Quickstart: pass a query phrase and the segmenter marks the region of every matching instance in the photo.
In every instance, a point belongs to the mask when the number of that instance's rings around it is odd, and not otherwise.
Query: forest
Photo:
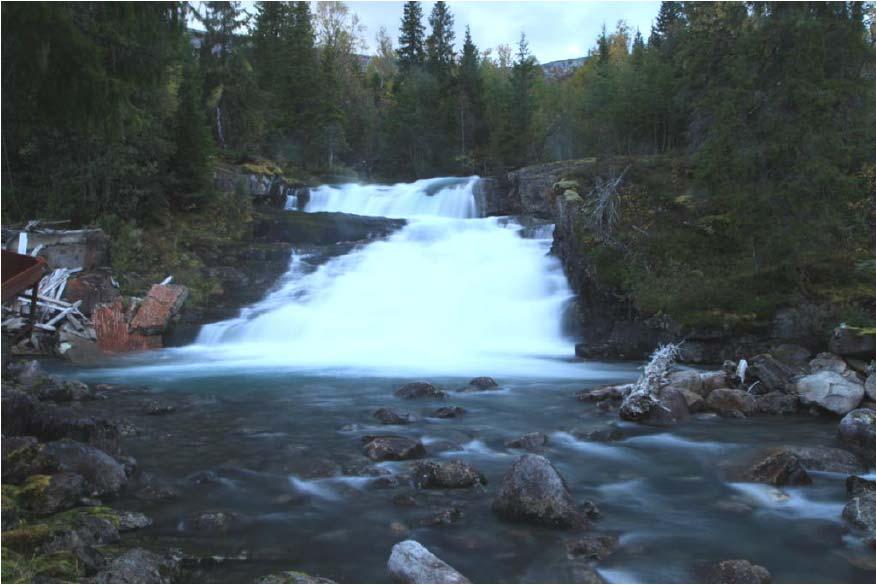
[[[428,15],[420,2],[406,2],[397,31],[378,30],[372,42],[355,14],[355,6],[337,2],[259,2],[250,13],[238,2],[169,3],[3,3],[3,221],[22,221],[38,216],[101,224],[114,234],[120,222],[148,226],[164,214],[196,211],[216,199],[212,173],[216,165],[268,162],[289,178],[395,180],[445,175],[495,176],[528,164],[586,157],[668,155],[690,180],[687,192],[673,195],[697,204],[697,225],[722,252],[733,251],[727,271],[744,261],[756,274],[782,273],[781,280],[804,290],[809,281],[834,279],[837,268],[852,279],[871,278],[876,179],[876,27],[871,2],[662,2],[651,31],[633,31],[622,21],[601,31],[581,67],[562,79],[545,77],[523,34],[496,48],[479,47],[470,34],[455,39],[451,7],[436,1]]]

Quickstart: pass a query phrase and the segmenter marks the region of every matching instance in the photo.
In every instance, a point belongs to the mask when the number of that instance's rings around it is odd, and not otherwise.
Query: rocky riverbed
[[[714,371],[675,370],[661,383],[660,400],[669,404],[672,417],[623,420],[624,394],[639,375],[634,365],[589,365],[580,380],[461,378],[406,379],[246,372],[238,376],[137,370],[125,361],[100,370],[71,370],[60,364],[45,364],[62,378],[50,376],[35,364],[13,364],[3,384],[3,513],[4,581],[195,582],[431,581],[514,582],[710,581],[714,582],[869,581],[876,570],[874,543],[876,500],[872,472],[876,415],[866,397],[873,384],[837,355],[806,356],[795,363],[782,352],[784,362],[766,355],[750,359],[745,381],[738,378],[738,364]],[[854,387],[844,406],[808,388],[831,371]]]

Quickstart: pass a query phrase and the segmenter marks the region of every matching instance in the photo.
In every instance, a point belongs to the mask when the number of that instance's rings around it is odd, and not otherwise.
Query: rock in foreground
[[[541,456],[528,454],[523,456],[516,461],[505,475],[492,507],[496,514],[508,520],[521,521],[561,528],[582,527],[586,525],[586,519],[577,509],[574,501],[563,479],[547,458]]]
[[[415,540],[406,540],[393,546],[387,566],[388,574],[395,583],[436,583],[459,584],[471,583],[470,581],[449,565],[437,557]]]
[[[768,452],[766,456],[761,459],[747,470],[742,476],[745,481],[764,483],[776,486],[810,484],[812,480],[802,464],[800,458],[789,450],[780,449]]]

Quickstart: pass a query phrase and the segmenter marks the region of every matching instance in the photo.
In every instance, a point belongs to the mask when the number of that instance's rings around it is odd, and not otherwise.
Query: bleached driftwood
[[[666,380],[669,372],[679,355],[680,345],[674,344],[660,345],[652,355],[650,361],[645,367],[643,373],[623,400],[621,410],[623,417],[629,420],[638,420],[646,417],[653,408],[660,408],[667,410],[661,403],[658,396],[658,392]]]

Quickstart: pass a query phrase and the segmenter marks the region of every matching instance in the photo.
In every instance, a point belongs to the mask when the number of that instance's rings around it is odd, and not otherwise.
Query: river
[[[574,397],[575,392],[605,383],[635,380],[638,365],[577,361],[562,323],[573,296],[556,259],[550,256],[551,226],[526,227],[512,218],[478,218],[474,178],[432,179],[394,186],[358,185],[326,186],[313,190],[305,211],[336,211],[407,219],[407,225],[392,235],[321,264],[311,264],[306,254],[294,253],[287,273],[273,291],[233,319],[204,327],[193,345],[134,356],[72,375],[94,381],[149,385],[149,395],[176,405],[176,413],[149,419],[124,445],[140,464],[180,491],[176,500],[143,504],[133,492],[118,503],[147,512],[156,522],[142,533],[150,542],[228,558],[207,574],[210,579],[234,582],[281,570],[300,570],[345,582],[385,582],[385,566],[392,544],[413,537],[475,582],[571,582],[581,565],[567,558],[564,543],[576,533],[502,522],[491,513],[490,502],[505,471],[522,452],[505,446],[505,441],[536,430],[549,435],[543,452],[563,475],[577,501],[594,500],[603,515],[590,530],[620,537],[620,549],[595,567],[606,582],[694,582],[700,563],[741,557],[769,568],[776,582],[866,582],[874,576],[861,567],[868,553],[845,533],[840,515],[845,498],[842,475],[817,473],[812,487],[782,489],[734,482],[727,466],[737,459],[771,445],[835,445],[836,422],[812,417],[764,417],[730,421],[705,416],[669,430],[620,424],[625,438],[609,443],[583,440],[581,436],[618,418]],[[486,490],[415,490],[403,479],[411,466],[406,462],[372,464],[361,454],[360,437],[386,431],[421,439],[431,457],[466,459],[488,478]],[[406,401],[392,396],[399,385],[424,378],[450,391],[444,401]],[[203,511],[231,512],[236,520],[223,530],[199,531],[190,518]],[[381,426],[371,415],[382,406],[412,413],[417,421],[405,426]],[[464,395],[452,392],[475,376],[493,376],[501,389]],[[429,417],[436,406],[461,406],[468,412],[453,420]],[[453,507],[461,512],[451,524],[430,524],[428,518]],[[130,400],[129,418],[146,421],[136,399]]]

